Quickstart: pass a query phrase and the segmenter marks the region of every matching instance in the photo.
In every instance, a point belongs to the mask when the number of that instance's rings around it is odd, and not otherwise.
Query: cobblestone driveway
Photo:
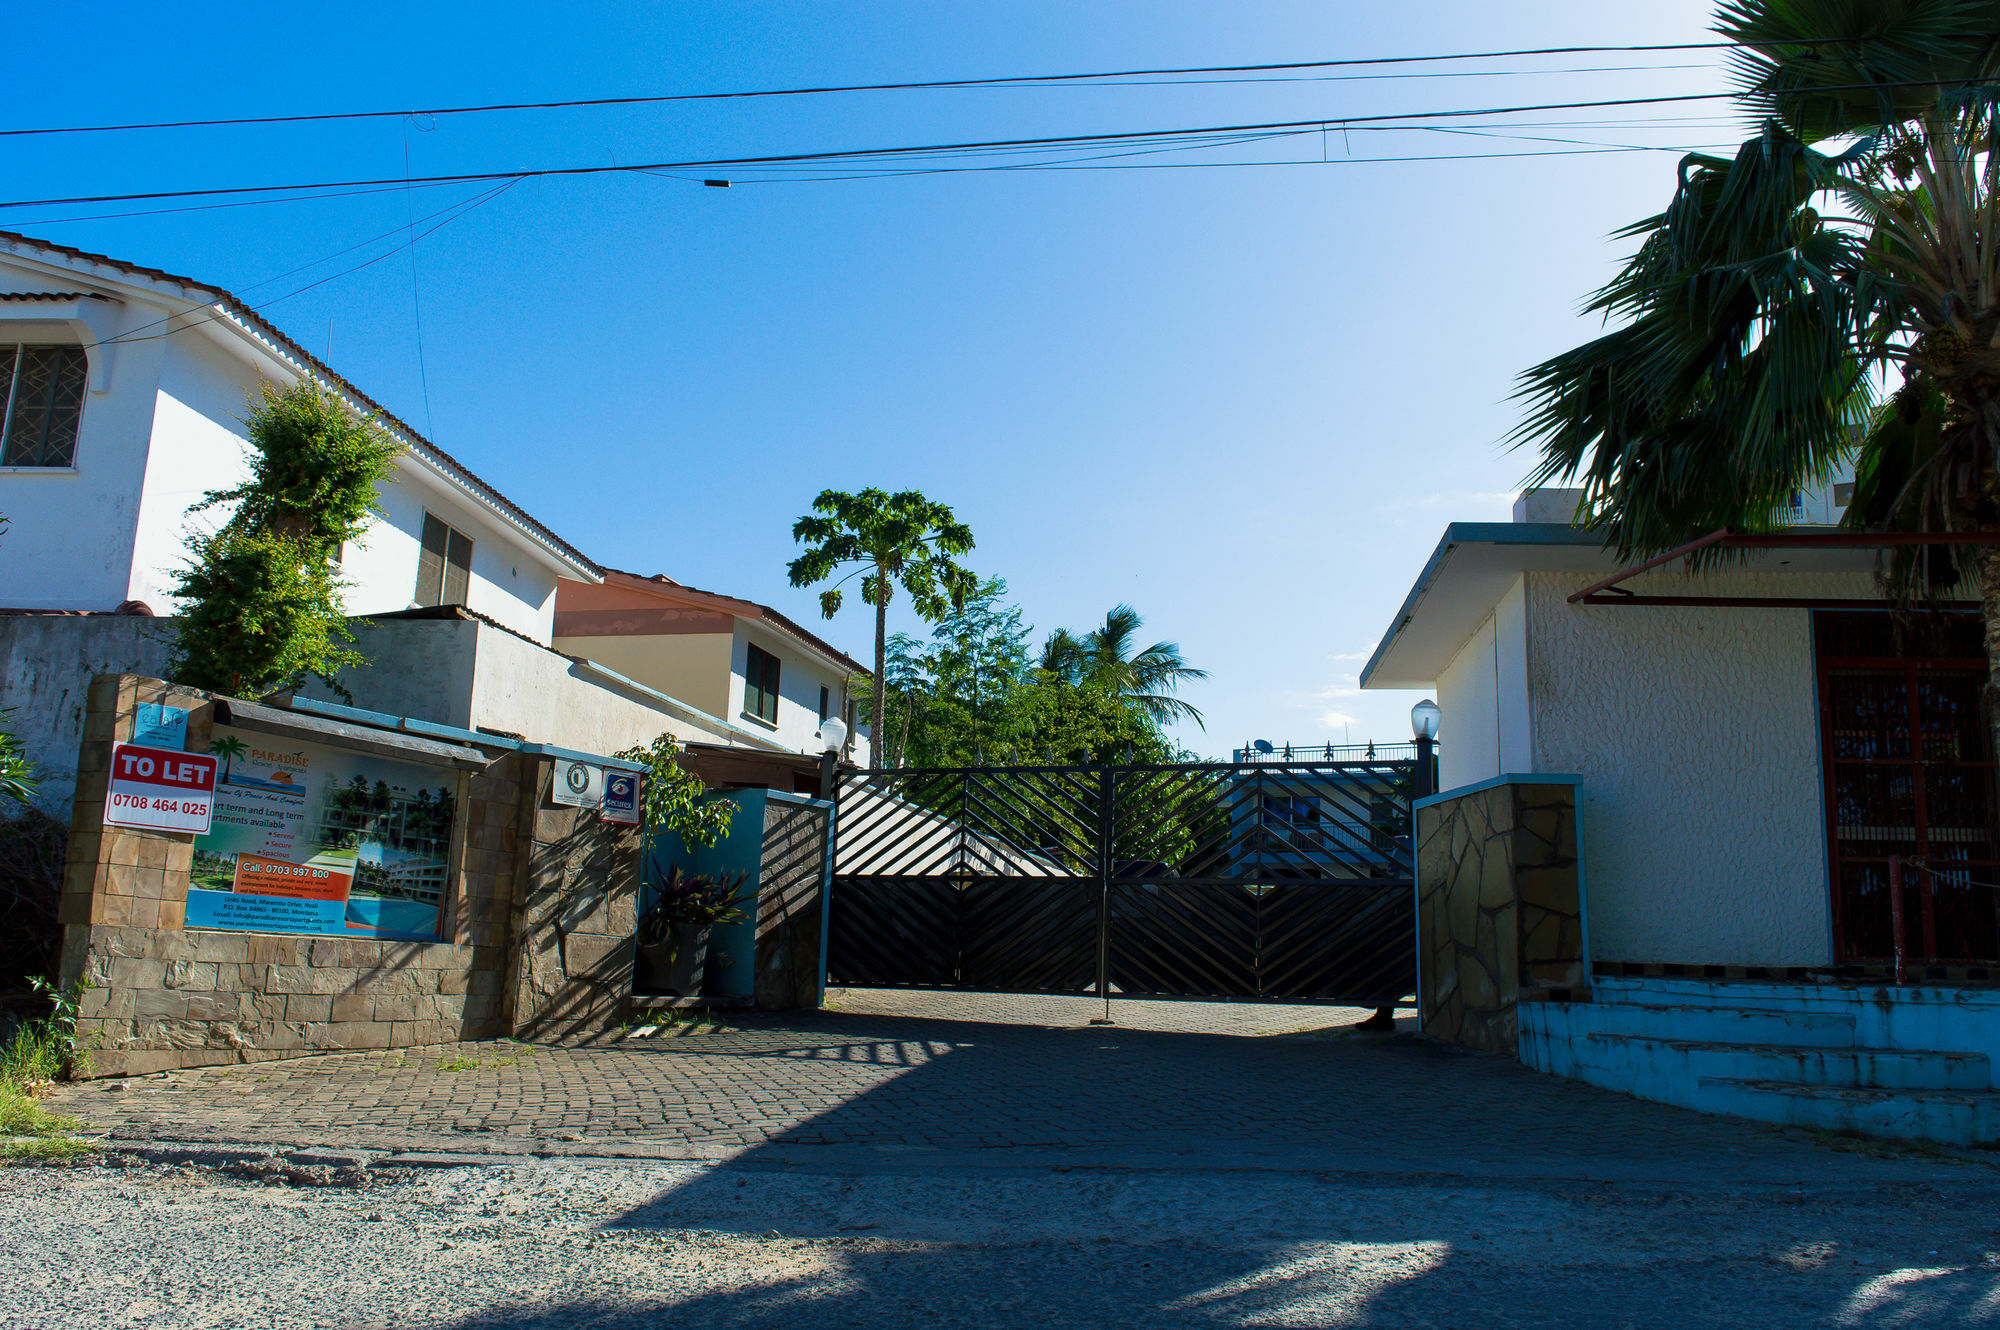
[[[939,1159],[1272,1167],[1547,1177],[1819,1180],[1830,1166],[1865,1170],[1895,1163],[1832,1150],[1799,1134],[1652,1105],[1409,1037],[1352,1033],[1364,1010],[1122,1002],[1112,1029],[1084,1024],[1099,1008],[1083,1000],[848,993],[828,1012],[733,1016],[725,1026],[577,1047],[533,1047],[498,1042],[259,1064],[65,1088],[61,1104],[118,1138],[468,1151],[641,1154],[696,1158],[759,1152],[777,1163],[853,1151],[934,1152]]]

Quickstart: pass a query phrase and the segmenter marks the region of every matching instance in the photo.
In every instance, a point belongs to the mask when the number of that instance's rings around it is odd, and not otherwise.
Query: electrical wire
[[[1214,135],[1307,132],[1398,122],[1654,105],[1735,99],[1736,93],[1724,92],[1349,116],[1333,116],[1293,121],[916,145],[881,148],[625,164],[556,167],[464,173],[423,177],[409,181],[381,178],[106,194],[0,201],[1,208],[224,197],[277,192],[296,192],[421,184],[445,184],[645,172],[662,173],[698,168],[755,170],[777,165],[854,162],[981,152],[999,152],[1175,141]],[[1877,90],[1892,87],[1955,87],[1990,86],[1990,81],[1954,79],[1829,86],[1798,91],[1820,95],[1841,91]]]
[[[414,116],[434,116],[896,91],[948,90],[995,87],[1028,87],[1085,84],[1091,80],[1124,80],[1182,75],[1275,73],[1312,69],[1353,68],[1568,55],[1637,54],[1737,49],[1742,43],[1714,42],[1523,48],[1473,52],[1199,67],[1174,67],[939,80],[498,103],[444,107],[125,123],[119,124],[0,129],[0,137],[40,136],[327,122]],[[1816,39],[1785,43],[1791,46],[1854,45],[1873,39]],[[1122,82],[1106,86],[1149,86]],[[1516,71],[1523,73],[1600,71]]]

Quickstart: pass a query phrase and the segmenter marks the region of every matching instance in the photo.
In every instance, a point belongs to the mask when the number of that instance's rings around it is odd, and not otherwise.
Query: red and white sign
[[[117,743],[112,752],[110,791],[103,820],[110,825],[156,830],[204,833],[210,831],[218,762],[213,756]]]

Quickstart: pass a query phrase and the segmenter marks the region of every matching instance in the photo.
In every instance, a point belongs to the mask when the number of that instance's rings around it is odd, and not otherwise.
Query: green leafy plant
[[[872,487],[853,494],[826,489],[813,500],[813,513],[798,519],[793,528],[794,541],[809,547],[787,566],[791,585],[803,588],[826,580],[846,565],[855,565],[841,582],[859,574],[862,598],[875,609],[874,680],[883,679],[887,661],[887,611],[896,588],[901,586],[924,621],[935,623],[966,601],[979,585],[975,575],[954,560],[972,551],[975,542],[969,528],[957,520],[951,509],[913,490],[893,494]],[[881,688],[872,688],[871,741],[879,750],[885,739],[885,701]],[[822,616],[832,619],[844,601],[839,582],[820,592]]]
[[[674,866],[657,888],[652,906],[638,924],[637,939],[640,946],[653,946],[671,943],[676,925],[707,927],[739,923],[746,917],[743,908],[748,899],[744,874],[722,877],[686,873]]]
[[[0,729],[0,798],[23,805],[30,801],[39,783],[33,764],[26,755],[25,748],[18,736],[6,729]],[[10,721],[13,709],[0,709],[0,724]]]
[[[54,1008],[49,1016],[21,1021],[0,1047],[0,1137],[61,1138],[83,1126],[76,1118],[49,1112],[38,1101],[58,1079],[89,1072],[89,1041],[80,1040],[76,1031],[81,993],[89,986],[80,983],[63,992],[43,978],[30,980],[36,993],[48,999]],[[83,1143],[31,1141],[15,1143],[0,1150],[0,1158],[11,1162],[68,1157],[91,1147]]]
[[[359,418],[309,379],[281,392],[265,384],[261,400],[246,422],[252,447],[250,480],[234,488],[209,492],[189,513],[231,504],[234,511],[218,531],[188,535],[191,559],[175,576],[174,595],[184,604],[173,676],[191,686],[251,696],[318,678],[345,699],[347,692],[332,677],[341,669],[364,664],[343,607],[342,546],[360,539],[375,508],[376,486],[391,473],[400,447],[370,418]]]
[[[704,781],[678,764],[682,749],[670,735],[662,733],[650,745],[630,747],[615,754],[620,759],[645,764],[641,796],[642,823],[648,834],[662,830],[674,833],[689,847],[711,847],[726,834],[738,806],[731,800],[710,798]]]

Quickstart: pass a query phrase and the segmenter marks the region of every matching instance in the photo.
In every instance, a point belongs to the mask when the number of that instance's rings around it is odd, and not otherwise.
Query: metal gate
[[[1413,761],[1365,760],[1100,767],[1019,767],[856,771],[839,779],[827,962],[828,985],[922,987],[1075,994],[1276,999],[1386,1005],[1413,991],[1414,943],[1408,797]]]

